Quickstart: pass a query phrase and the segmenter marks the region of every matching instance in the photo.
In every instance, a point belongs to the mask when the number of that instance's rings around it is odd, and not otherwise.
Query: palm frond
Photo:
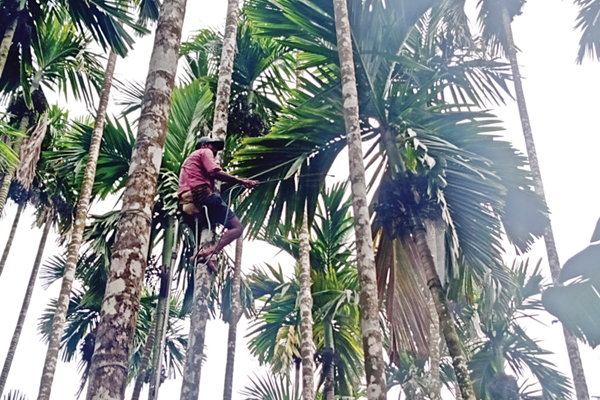
[[[105,49],[109,47],[118,54],[122,56],[126,56],[129,48],[133,46],[134,40],[125,29],[124,25],[132,29],[139,34],[145,34],[149,31],[136,23],[131,15],[121,7],[119,3],[111,0],[94,0],[84,3],[74,0],[66,0],[61,2],[63,6],[69,13],[71,18],[81,31],[86,31],[90,32],[93,38]]]
[[[251,384],[245,388],[241,393],[244,399],[245,400],[298,400],[300,397],[299,393],[294,393],[293,386],[289,378],[282,376],[270,375],[262,376],[256,375],[250,378]]]
[[[18,137],[22,137],[25,136],[12,126],[6,122],[0,119],[0,134],[9,140],[8,141],[0,140],[0,170],[5,173],[9,168],[18,166],[19,161],[19,155],[14,151],[10,145],[10,143]]]
[[[576,22],[576,29],[581,30],[581,38],[579,44],[579,50],[577,56],[577,62],[581,64],[586,55],[587,57],[594,59],[600,59],[600,1],[596,0],[575,0],[574,3],[579,7],[579,11]]]
[[[571,258],[564,264],[559,277],[559,282],[565,286],[556,285],[545,290],[542,297],[542,302],[547,311],[558,317],[565,327],[594,348],[600,344],[600,275],[598,265],[600,250],[599,236],[600,228],[600,219],[592,235],[591,244]]]
[[[107,119],[101,144],[92,195],[104,198],[109,194],[118,192],[125,185],[129,168],[129,162],[135,138],[127,119],[119,120]],[[81,187],[82,182],[89,155],[89,149],[93,127],[88,124],[78,122],[73,125],[73,131],[65,135],[56,146],[55,151],[43,153],[44,158],[50,163],[61,177],[74,177],[73,187]]]
[[[9,390],[2,398],[2,400],[27,400],[28,398],[26,395],[18,390]]]
[[[520,15],[526,0],[513,0],[498,2],[500,1],[479,0],[478,5],[480,8],[478,19],[482,32],[482,38],[490,49],[493,54],[508,54],[508,46],[506,33],[503,24],[503,10],[505,6],[511,23],[514,17]]]

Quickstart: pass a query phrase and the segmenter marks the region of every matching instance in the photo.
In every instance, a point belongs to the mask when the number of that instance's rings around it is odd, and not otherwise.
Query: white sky
[[[597,180],[600,175],[600,129],[598,123],[600,83],[600,63],[586,60],[582,66],[575,65],[578,37],[573,28],[577,9],[567,0],[531,0],[525,6],[523,15],[516,18],[513,27],[516,42],[521,51],[519,58],[530,115],[560,258],[563,263],[587,245],[600,212],[600,187]],[[0,359],[3,363],[17,318],[41,234],[41,230],[29,228],[33,221],[29,208],[22,218],[12,250],[0,281]],[[5,391],[18,388],[31,399],[36,399],[46,348],[37,335],[37,320],[50,297],[56,297],[60,286],[56,284],[48,290],[36,287],[29,313]],[[201,399],[222,397],[226,350],[227,326],[219,321],[211,321],[207,330],[207,347],[208,361],[202,372]],[[184,29],[184,38],[195,30],[210,26],[223,27],[225,18],[226,0],[215,2],[189,2]],[[542,340],[541,346],[556,353],[551,359],[566,375],[571,376],[560,324],[551,324],[551,318],[543,317],[548,326],[530,325],[527,330],[534,338]],[[144,81],[153,40],[151,36],[140,41],[128,59],[117,61],[118,78]],[[241,399],[240,391],[257,369],[257,365],[246,352],[243,337],[247,321],[242,321],[238,333],[234,399]],[[75,363],[59,363],[53,389],[52,399],[73,399],[78,386],[79,375]],[[600,396],[600,351],[580,345],[590,396]],[[518,147],[524,149],[516,104],[512,102],[506,106],[493,110],[504,122],[506,137]],[[255,263],[271,261],[275,254],[255,243],[245,245],[244,271],[248,271]],[[3,249],[17,207],[10,203],[0,223],[0,244]],[[161,389],[161,400],[179,397],[181,381],[165,381]],[[53,236],[46,246],[45,259],[60,252]],[[543,244],[538,244],[529,255],[534,262],[546,256]],[[389,399],[397,399],[397,390],[389,394]],[[544,260],[544,273],[548,275],[547,265]]]

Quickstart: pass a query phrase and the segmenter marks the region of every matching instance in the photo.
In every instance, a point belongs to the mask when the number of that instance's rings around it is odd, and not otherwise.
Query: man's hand
[[[259,183],[259,181],[246,178],[237,178],[239,179],[239,183],[245,187],[246,189],[250,189],[258,185]]]

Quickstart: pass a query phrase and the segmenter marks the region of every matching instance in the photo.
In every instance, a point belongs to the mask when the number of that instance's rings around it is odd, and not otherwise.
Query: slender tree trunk
[[[458,382],[453,382],[453,386],[454,388],[453,393],[456,400],[463,400]]]
[[[9,22],[4,34],[2,41],[0,45],[0,77],[1,77],[5,66],[10,48],[12,44],[14,35],[18,24],[18,14],[15,14],[14,19]]]
[[[333,328],[331,316],[325,317],[323,322],[324,328],[324,339],[323,356],[324,360],[323,364],[324,380],[324,396],[325,400],[335,400],[335,345],[333,337]]]
[[[334,355],[332,349],[326,349],[332,351],[332,353],[328,355],[332,358],[328,362],[328,364],[323,368],[326,368],[325,374],[324,389],[324,396],[325,400],[335,400],[335,367],[333,363],[333,359]]]
[[[122,208],[116,236],[101,314],[87,395],[87,400],[104,400],[123,399],[126,387],[131,346],[138,313],[141,291],[147,260],[152,219],[152,212],[166,134],[167,123],[171,105],[171,98],[176,74],[182,27],[185,14],[186,0],[164,0],[161,6],[147,79],[136,141],[131,159],[128,182],[125,189]]]
[[[149,396],[149,400],[157,400],[160,386],[162,370],[162,357],[165,346],[166,334],[169,318],[172,276],[179,250],[179,243],[178,239],[179,229],[179,220],[175,217],[170,217],[169,223],[165,232],[165,239],[163,251],[163,260],[164,268],[161,273],[161,283],[157,309],[156,337],[152,360],[152,364],[154,367],[154,375],[150,381]]]
[[[16,234],[16,230],[23,210],[25,206],[25,203],[19,203],[17,210],[9,236],[4,250],[2,256],[0,260],[0,276],[1,276],[7,260],[14,238]]]
[[[237,330],[237,326],[242,314],[242,309],[240,295],[242,269],[243,237],[236,240],[236,246],[234,270],[231,287],[231,318],[228,322],[229,326],[227,356],[223,400],[232,400],[233,385]]]
[[[453,318],[449,311],[446,296],[437,273],[432,255],[427,242],[426,233],[422,223],[415,217],[413,217],[413,233],[418,252],[425,269],[425,273],[427,281],[438,316],[441,330],[446,342],[453,364],[454,369],[460,389],[462,399],[467,400],[476,400],[467,364],[467,359],[463,352]]]
[[[206,327],[209,317],[209,308],[211,283],[211,276],[206,266],[204,264],[195,266],[194,289],[194,303],[190,323],[190,330],[188,338],[188,346],[186,352],[186,357],[183,375],[183,379],[180,400],[197,400],[199,396],[199,391],[204,344],[206,332]],[[211,233],[207,231],[202,234]]]
[[[307,208],[305,204],[303,218],[299,237],[300,271],[300,289],[298,295],[299,299],[300,317],[301,353],[302,361],[302,396],[303,400],[313,400],[315,396],[314,387],[314,362],[315,346],[313,338],[313,323],[312,310],[313,302],[311,290],[312,283],[310,273],[311,268],[310,263],[310,249]]]
[[[10,369],[25,321],[35,285],[45,246],[52,223],[52,218],[48,218],[45,223],[37,254],[34,263],[21,309],[18,319],[4,364],[0,378],[0,398],[3,392]]]
[[[206,267],[202,265],[195,269],[194,308],[192,312],[190,331],[188,342],[181,395],[181,400],[198,400],[202,357],[206,326],[209,316],[208,309],[211,281],[211,276]],[[238,0],[228,0],[228,4],[225,31],[223,43],[215,103],[215,110],[212,135],[214,139],[225,140],[228,120],[228,107],[230,98],[232,74],[236,48],[236,39],[239,10]],[[212,233],[203,231],[201,236],[205,238],[212,237]],[[216,160],[220,164],[223,153],[219,153]],[[206,243],[202,239],[200,243]]]
[[[136,378],[132,395],[131,400],[139,400],[140,394],[142,389],[146,374],[152,350],[154,346],[157,322],[158,306],[151,323],[146,340],[140,364]]]
[[[365,358],[365,364],[368,400],[385,400],[387,396],[387,390],[383,354],[382,335],[379,323],[379,304],[377,292],[377,282],[369,211],[366,191],[365,176],[359,120],[358,99],[354,66],[350,24],[349,23],[347,5],[345,0],[334,0],[334,7],[337,41],[342,77],[342,90],[344,103],[344,115],[348,146],[349,167],[355,222],[355,230],[358,271],[360,283],[360,308],[361,328]]]
[[[508,48],[507,50],[513,75],[513,79],[517,101],[529,162],[535,185],[535,191],[546,201],[542,178],[533,135],[529,119],[522,81],[517,60],[516,48],[512,33],[511,22],[506,5],[502,12],[503,25],[507,36]],[[563,327],[566,345],[571,367],[576,394],[578,400],[589,400],[589,394],[576,337]],[[545,231],[544,236],[552,279],[554,284],[557,284],[561,268],[553,233],[551,222]]]
[[[295,371],[294,392],[294,399],[298,398],[299,390],[300,390],[301,370],[301,359],[296,359],[295,357]]]
[[[439,345],[440,339],[440,330],[439,319],[437,318],[437,314],[435,304],[431,298],[427,300],[432,320],[430,327],[430,369],[429,373],[430,377],[429,396],[431,400],[441,400],[441,390],[442,386],[440,376],[440,362],[441,358]]]
[[[239,10],[238,0],[228,0],[228,4],[225,31],[219,69],[219,73],[215,103],[215,112],[213,122],[213,137],[220,140],[225,140],[227,130],[228,118],[228,108],[230,97],[233,67],[235,58],[237,29]]]
[[[116,60],[116,54],[111,52],[108,59],[99,105],[90,145],[88,162],[85,170],[70,243],[68,248],[67,259],[56,311],[53,321],[50,338],[39,389],[38,400],[49,400],[55,371],[57,366],[58,356],[72,288],[79,251],[86,222],[88,208],[96,172],[96,167],[103,131]]]
[[[9,166],[3,178],[2,187],[0,190],[0,215],[2,215],[5,206],[8,198],[9,189],[10,189],[12,181],[16,172],[17,167],[13,166]],[[32,119],[31,112],[26,112],[21,119],[19,126],[19,132],[26,135],[31,119]],[[24,141],[24,137],[17,137],[14,142],[13,149],[16,154],[20,154],[20,149]]]

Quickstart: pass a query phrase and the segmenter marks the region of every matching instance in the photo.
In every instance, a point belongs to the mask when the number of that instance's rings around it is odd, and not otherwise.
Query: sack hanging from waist
[[[207,185],[201,185],[193,188],[192,190],[181,193],[179,197],[179,203],[181,206],[183,212],[189,215],[194,215],[198,213],[204,199],[213,194],[213,190]]]

